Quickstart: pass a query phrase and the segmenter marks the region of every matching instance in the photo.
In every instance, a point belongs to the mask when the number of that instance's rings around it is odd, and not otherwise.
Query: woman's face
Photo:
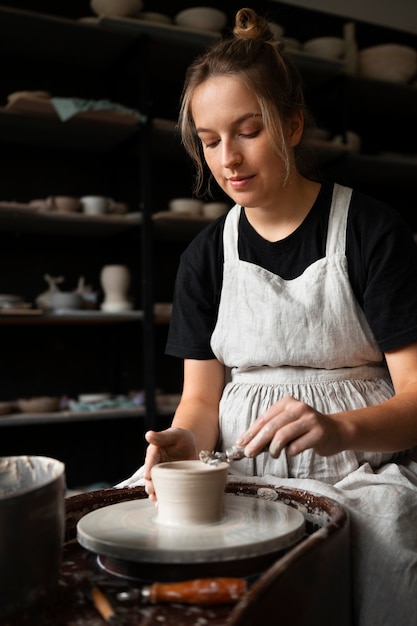
[[[272,148],[269,137],[264,127],[260,109],[257,99],[248,89],[244,83],[236,77],[220,76],[208,79],[195,90],[191,103],[192,114],[198,136],[201,141],[206,162],[215,179],[224,192],[232,198],[235,203],[248,208],[274,208],[282,191],[286,173],[282,159]],[[302,127],[301,120],[296,116],[288,141],[293,146],[301,139]]]

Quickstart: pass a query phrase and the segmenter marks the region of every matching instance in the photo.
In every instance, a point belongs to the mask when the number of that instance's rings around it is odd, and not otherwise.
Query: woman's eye
[[[241,137],[242,136],[245,138],[253,138],[259,135],[260,131],[258,130],[257,130],[250,133],[241,133]]]
[[[212,140],[214,141],[206,142],[205,144],[205,148],[212,148],[218,145],[219,141],[220,140]]]

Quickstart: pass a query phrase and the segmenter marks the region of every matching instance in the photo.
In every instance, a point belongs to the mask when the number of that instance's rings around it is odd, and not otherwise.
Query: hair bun
[[[248,40],[250,39],[268,41],[274,41],[275,38],[266,20],[256,14],[255,10],[248,8],[243,8],[238,11],[235,18],[235,25],[233,31],[234,35],[239,38]]]

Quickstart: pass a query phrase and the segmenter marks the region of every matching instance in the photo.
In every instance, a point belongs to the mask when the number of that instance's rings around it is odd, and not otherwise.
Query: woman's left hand
[[[289,455],[293,456],[311,447],[317,453],[323,456],[333,455],[343,449],[342,442],[341,422],[330,415],[322,414],[307,404],[292,397],[284,397],[270,407],[254,421],[249,430],[242,434],[237,440],[237,444],[245,447],[245,456],[253,457],[260,453],[265,447],[269,447],[269,452],[273,458],[278,458],[282,450],[286,448]]]

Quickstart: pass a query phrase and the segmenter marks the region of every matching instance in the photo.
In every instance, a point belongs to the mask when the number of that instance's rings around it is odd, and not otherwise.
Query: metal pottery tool
[[[142,587],[120,592],[116,596],[119,601],[128,601],[140,599],[144,602],[155,603],[172,602],[201,605],[228,604],[235,603],[247,592],[247,583],[245,579],[241,578],[235,578],[221,577],[219,578],[204,578],[179,582],[165,583],[160,583],[156,582]]]
[[[227,448],[224,452],[202,450],[199,455],[200,460],[205,463],[211,465],[217,464],[223,462],[229,463],[235,461],[245,458],[244,447],[236,445]],[[260,452],[266,452],[270,448],[267,446]]]

